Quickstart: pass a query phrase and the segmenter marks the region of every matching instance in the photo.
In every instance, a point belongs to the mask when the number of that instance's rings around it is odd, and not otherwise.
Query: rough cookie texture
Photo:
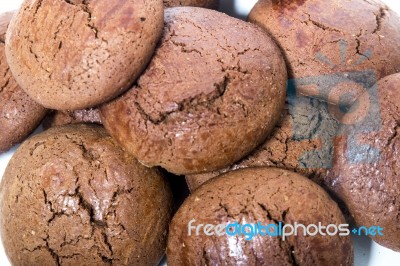
[[[51,109],[64,110],[74,110],[87,108],[108,101],[129,88],[146,66],[152,55],[163,29],[163,0],[96,0],[66,0],[62,1],[46,0],[25,0],[19,11],[13,19],[6,37],[6,53],[10,68],[18,83],[34,100]]]
[[[400,252],[400,230],[399,226],[400,200],[399,196],[400,186],[399,178],[400,174],[400,89],[400,74],[394,74],[383,79],[378,83],[380,110],[380,117],[373,117],[372,121],[381,121],[381,129],[370,132],[361,132],[358,124],[347,130],[348,137],[342,137],[335,144],[334,167],[329,173],[328,185],[347,206],[356,223],[361,226],[381,226],[384,230],[384,236],[374,238],[379,244]],[[364,110],[361,114],[366,114],[369,110]]]
[[[3,40],[1,38],[7,30],[8,21],[12,18],[12,13],[8,13],[0,15],[0,153],[7,151],[13,146],[22,141],[35,129],[46,114],[46,109],[41,106],[34,101],[19,87],[12,74],[7,63],[4,50],[5,48]]]
[[[167,7],[187,6],[192,6],[199,7],[216,9],[218,6],[218,0],[164,0],[164,6]]]
[[[193,219],[197,220],[191,225],[208,224],[216,225],[237,222],[241,224],[254,224],[260,222],[264,225],[281,223],[294,225],[295,222],[307,225],[320,223],[324,225],[345,223],[344,218],[337,205],[321,187],[298,174],[285,170],[273,168],[250,168],[234,171],[212,180],[199,188],[187,199],[172,220],[168,239],[167,254],[168,265],[353,265],[353,250],[350,236],[305,236],[301,233],[296,236],[291,236],[283,241],[282,237],[264,236],[257,235],[251,240],[245,240],[245,235],[237,236],[206,236],[201,230],[198,236],[192,230],[192,236],[188,236],[188,224]]]
[[[5,37],[7,29],[11,19],[15,13],[16,12],[6,12],[0,15],[0,43],[3,43],[3,45],[5,41]]]
[[[12,158],[5,172],[0,189],[0,225],[2,240],[8,257],[13,265],[157,265],[165,252],[168,225],[170,221],[172,206],[170,189],[164,178],[154,169],[145,168],[130,155],[123,151],[100,126],[73,125],[64,127],[53,128],[33,137],[21,145]]]
[[[197,173],[215,170],[225,167],[242,158],[264,141],[275,125],[284,106],[287,74],[283,58],[274,42],[258,27],[212,10],[193,7],[179,7],[166,9],[164,35],[148,68],[133,88],[120,98],[101,108],[102,121],[106,128],[116,140],[144,164],[150,166],[162,166],[170,172],[177,174]]]
[[[400,39],[400,17],[379,0],[333,0],[329,1],[311,0],[259,0],[249,15],[248,19],[266,29],[283,50],[287,64],[290,78],[299,78],[348,71],[375,70],[378,79],[394,73],[400,72],[400,53],[398,46]]]
[[[43,122],[43,126],[46,130],[51,127],[65,125],[70,124],[85,123],[89,123],[102,124],[99,109],[95,108],[86,109],[73,111],[55,111],[47,116]]]
[[[186,178],[190,190],[193,191],[207,181],[223,173],[242,168],[267,166],[283,168],[297,172],[308,177],[319,184],[323,186],[327,169],[331,168],[333,152],[333,141],[337,133],[339,123],[332,115],[329,111],[327,104],[314,99],[303,97],[295,106],[287,104],[282,113],[280,119],[273,132],[264,143],[249,155],[238,162],[226,168],[216,171],[208,173],[193,175],[187,175]]]

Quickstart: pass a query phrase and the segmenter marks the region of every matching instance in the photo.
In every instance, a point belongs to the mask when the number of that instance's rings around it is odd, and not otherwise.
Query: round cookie
[[[296,222],[307,226],[319,223],[323,226],[344,224],[345,220],[337,205],[321,187],[301,175],[285,170],[274,168],[250,168],[234,171],[212,180],[199,188],[186,200],[174,217],[170,226],[167,250],[167,259],[168,265],[318,265],[353,265],[353,250],[350,236],[328,235],[304,236],[304,229],[299,229],[297,236],[292,235],[283,240],[283,236],[255,235],[237,235],[231,236],[226,234],[221,236],[216,235],[207,225],[232,224],[236,222],[241,225],[248,224],[253,225],[259,223],[264,226],[271,224],[278,226],[280,222],[294,226]],[[207,236],[202,229],[208,230],[215,235]],[[237,232],[242,230],[229,228],[229,232]],[[202,226],[196,235],[196,226],[201,224]],[[272,233],[278,233],[272,229],[266,229]],[[249,234],[250,228],[246,228]]]
[[[130,87],[146,66],[150,59],[162,32],[163,22],[163,0],[116,0],[108,1],[104,0],[92,1],[61,1],[43,0],[34,2],[25,0],[16,16],[12,20],[6,39],[6,53],[10,68],[20,86],[36,101],[49,109],[66,110],[73,110],[89,108],[112,99]]]
[[[378,243],[396,251],[400,251],[400,231],[399,226],[400,200],[399,196],[400,186],[399,178],[400,170],[400,93],[400,74],[395,74],[378,81],[379,101],[379,112],[370,117],[370,121],[379,121],[379,128],[374,129],[371,125],[358,123],[348,129],[346,136],[339,138],[335,144],[334,166],[328,175],[327,184],[345,204],[358,226],[379,226],[383,228],[383,236],[378,236],[374,238]],[[364,108],[362,114],[368,114],[368,110]]]
[[[297,78],[312,77],[334,73],[374,70],[377,80],[391,74],[400,72],[400,53],[398,46],[400,39],[400,17],[379,0],[366,1],[362,0],[334,0],[330,1],[310,0],[280,1],[274,0],[259,0],[249,15],[248,20],[266,29],[275,40],[284,52],[288,67],[289,78]]]
[[[164,0],[164,6],[167,7],[187,6],[201,7],[205,8],[209,8],[216,9],[218,6],[218,0]]]
[[[46,114],[46,109],[41,106],[31,99],[18,85],[9,69],[4,50],[5,46],[3,40],[0,39],[0,133],[0,153],[7,151],[16,144],[24,140],[39,124]],[[0,37],[6,32],[9,19],[12,17],[12,13],[8,13],[0,15]]]
[[[130,155],[123,151],[100,126],[71,125],[53,128],[31,138],[22,144],[12,158],[4,174],[0,189],[0,225],[2,240],[7,255],[13,265],[96,265],[157,265],[165,252],[168,225],[170,221],[172,208],[172,196],[167,182],[156,169],[145,168]]]
[[[71,124],[84,123],[89,123],[102,124],[99,109],[95,108],[91,108],[89,109],[85,109],[73,111],[55,111],[50,114],[44,119],[43,124],[43,128],[47,129],[51,127]]]
[[[258,27],[213,10],[193,7],[168,8],[165,13],[165,22],[164,35],[149,66],[133,88],[117,100],[101,107],[102,120],[105,127],[116,140],[144,164],[150,166],[160,166],[175,174],[184,174],[197,173],[215,170],[229,165],[243,157],[264,141],[275,125],[284,106],[286,87],[286,70],[284,61],[277,47],[267,34]]]
[[[201,185],[207,181],[221,174],[238,169],[252,167],[277,167],[294,171],[308,177],[317,183],[323,186],[326,176],[326,172],[332,166],[333,146],[333,142],[340,124],[329,111],[327,104],[316,99],[305,97],[297,98],[296,103],[287,104],[280,117],[280,120],[272,133],[265,142],[249,155],[238,162],[228,167],[212,172],[194,175],[187,175],[186,180],[191,191],[195,190]]]

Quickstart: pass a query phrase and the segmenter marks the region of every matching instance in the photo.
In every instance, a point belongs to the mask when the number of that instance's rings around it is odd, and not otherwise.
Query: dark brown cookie
[[[332,224],[338,226],[345,223],[344,218],[337,205],[321,187],[301,175],[285,170],[273,168],[249,168],[231,172],[214,179],[200,187],[187,199],[172,220],[168,239],[167,256],[168,265],[318,265],[353,265],[353,250],[350,236],[328,235],[303,236],[304,230],[300,228],[296,236],[290,236],[284,239],[280,236],[256,235],[249,239],[245,234],[231,236],[226,234],[222,236],[215,235],[207,236],[203,230],[210,224],[214,225],[238,222],[240,224],[255,224],[259,222],[264,226],[271,224],[278,226],[280,222],[294,226],[296,222],[307,226],[320,223],[323,227]],[[194,228],[189,229],[189,224],[193,219],[192,226],[203,224],[197,236]],[[277,231],[267,230],[272,233]],[[333,232],[333,228],[328,231]]]
[[[0,38],[0,133],[0,153],[7,151],[16,144],[22,141],[35,129],[46,114],[46,109],[41,106],[34,101],[19,87],[12,74],[7,63],[4,50],[5,48],[4,42]],[[0,15],[0,35],[3,35],[6,31],[9,19],[12,17],[11,13]]]
[[[209,8],[216,9],[218,6],[218,0],[164,0],[164,6],[167,7],[187,6],[201,7],[205,8]]]
[[[394,73],[400,72],[400,52],[398,48],[400,41],[400,19],[396,13],[388,8],[385,4],[378,0],[371,1],[357,0],[352,1],[342,0],[323,1],[317,0],[259,0],[251,12],[248,19],[266,29],[283,50],[286,58],[290,78],[300,78],[340,72],[353,71],[374,70],[378,79]]]
[[[64,1],[42,0],[33,2],[26,0],[12,21],[6,39],[6,53],[10,68],[18,83],[34,100],[51,109],[64,110],[74,110],[88,108],[112,99],[130,87],[146,66],[162,33],[163,21],[163,0],[114,0],[110,1],[102,0],[93,1],[73,0]]]
[[[227,166],[243,157],[264,141],[275,125],[284,106],[286,82],[286,68],[278,48],[265,32],[253,25],[212,10],[193,7],[178,7],[165,10],[165,25],[163,38],[148,68],[133,88],[120,98],[101,108],[102,120],[106,128],[117,141],[147,166],[161,166],[174,174],[184,174],[204,172],[218,169]]]
[[[283,168],[297,172],[308,177],[319,184],[324,184],[326,172],[332,165],[333,146],[333,142],[336,135],[339,123],[329,111],[327,104],[316,99],[312,99],[305,97],[297,99],[296,104],[287,104],[279,122],[276,126],[273,132],[264,143],[248,156],[229,167],[216,171],[208,173],[193,175],[187,175],[186,178],[190,190],[193,191],[202,184],[208,180],[226,172],[242,168],[266,166]]]
[[[383,79],[378,83],[379,97],[379,112],[369,119],[379,123],[379,128],[374,128],[367,124],[356,124],[346,131],[347,136],[339,139],[335,145],[334,166],[328,175],[329,179],[328,185],[347,206],[355,221],[360,226],[382,226],[384,236],[374,238],[379,244],[400,252],[400,231],[399,227],[400,221],[399,215],[400,211],[400,184],[399,180],[400,168],[400,90],[399,86],[400,80],[400,74],[394,74]],[[359,113],[365,116],[369,112],[368,108]],[[366,95],[371,99],[371,95]]]
[[[124,152],[101,127],[92,125],[72,125],[64,127],[55,127],[35,136],[23,143],[13,156],[5,172],[0,189],[0,225],[2,240],[8,257],[13,265],[157,265],[165,251],[168,225],[171,217],[172,201],[170,189],[166,181],[157,170],[145,168],[130,155]]]
[[[86,109],[73,111],[55,111],[50,114],[44,119],[43,124],[44,129],[47,129],[51,127],[71,124],[84,123],[89,123],[102,124],[99,109],[95,108]]]

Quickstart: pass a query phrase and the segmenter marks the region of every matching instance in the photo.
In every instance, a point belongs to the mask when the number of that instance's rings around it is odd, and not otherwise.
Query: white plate
[[[400,253],[394,252],[379,245],[366,237],[354,237],[355,251],[355,266],[398,266],[400,263]],[[221,3],[230,4],[238,15],[245,17],[251,9],[256,0],[221,0]],[[1,0],[0,13],[7,11],[18,9],[19,6],[22,0]],[[2,177],[9,160],[16,148],[14,147],[12,150],[0,156],[0,176]],[[0,242],[0,266],[9,266],[10,264],[5,254],[1,241]],[[400,1],[392,0],[384,0],[389,6],[397,12],[400,13]]]

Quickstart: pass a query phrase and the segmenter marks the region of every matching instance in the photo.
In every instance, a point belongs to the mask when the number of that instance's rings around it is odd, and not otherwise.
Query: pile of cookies
[[[0,185],[0,233],[8,257],[12,265],[158,265],[166,251],[168,265],[350,265],[354,264],[352,243],[349,234],[292,235],[287,237],[256,234],[249,240],[244,232],[234,235],[209,234],[204,226],[235,223],[252,224],[304,224],[341,225],[353,220],[356,226],[381,226],[385,233],[375,238],[376,242],[400,252],[400,201],[399,197],[400,149],[400,54],[396,48],[400,40],[400,17],[379,1],[315,0],[287,1],[259,0],[245,22],[216,11],[217,0],[172,1],[150,0],[121,1],[25,0],[19,10],[0,16],[0,152],[5,152],[17,143],[23,142],[11,159]],[[184,175],[191,193],[176,212],[171,187]],[[190,234],[193,221],[204,228],[199,234]],[[46,131],[25,140],[42,123]]]

